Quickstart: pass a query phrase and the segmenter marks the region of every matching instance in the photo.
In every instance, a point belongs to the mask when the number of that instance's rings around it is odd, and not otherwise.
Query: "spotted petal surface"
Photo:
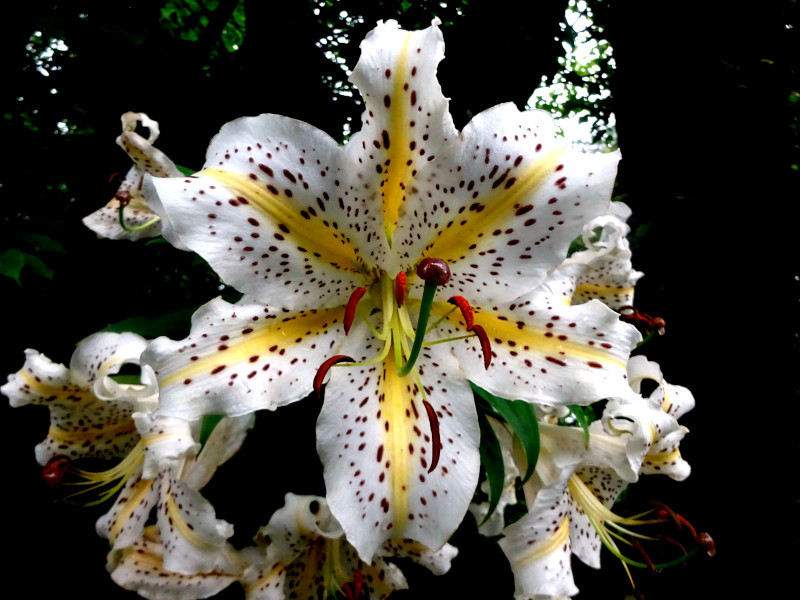
[[[344,304],[353,288],[363,284],[381,241],[375,222],[378,209],[349,183],[351,166],[342,163],[342,153],[336,142],[325,133],[299,121],[276,115],[263,115],[239,119],[226,125],[212,141],[203,170],[188,178],[152,180],[175,236],[206,259],[225,282],[266,305],[280,298],[282,307],[300,309]]]
[[[239,574],[234,569],[228,572],[218,571],[207,573],[183,574],[170,571],[163,567],[163,547],[157,527],[146,528],[143,536],[120,553],[112,553],[108,566],[112,580],[124,589],[134,591],[148,600],[191,600],[205,598],[215,595],[238,580]],[[233,555],[233,548],[226,551]]]
[[[419,371],[419,380],[398,377],[392,355],[381,362],[359,367],[347,367],[333,370],[317,425],[317,446],[324,465],[328,501],[349,539],[364,560],[368,562],[386,540],[413,539],[430,548],[439,548],[458,526],[469,504],[477,482],[479,464],[477,419],[468,384],[449,350],[439,345],[424,350],[424,362]],[[438,464],[432,473],[432,430],[422,399],[426,398],[437,413],[442,447]],[[360,360],[361,354],[354,354],[353,358]]]
[[[311,383],[320,364],[341,341],[340,325],[343,308],[287,312],[256,304],[234,305],[217,298],[202,307],[193,316],[190,336],[180,342],[161,337],[153,341],[141,359],[157,373],[160,389],[159,413],[194,421],[206,414],[242,415],[261,409],[274,409],[305,397],[311,390]]]

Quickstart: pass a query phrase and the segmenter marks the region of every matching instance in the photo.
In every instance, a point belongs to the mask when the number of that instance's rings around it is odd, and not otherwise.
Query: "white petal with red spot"
[[[261,409],[273,409],[301,399],[310,392],[317,369],[329,353],[333,354],[342,337],[340,324],[343,309],[324,309],[301,312],[286,312],[259,305],[234,305],[217,298],[200,308],[193,316],[190,336],[182,341],[159,338],[153,341],[141,359],[157,373],[160,389],[159,413],[194,420],[205,414],[243,415]]]
[[[429,474],[433,453],[430,423],[424,406],[421,389],[413,376],[399,378],[391,353],[384,361],[364,366],[333,368],[317,426],[317,446],[323,463],[326,486],[331,509],[362,558],[368,562],[384,542],[393,539],[413,539],[430,548],[438,548],[444,544],[463,518],[476,486],[479,466],[477,421],[471,390],[448,348],[439,345],[424,349],[418,367],[426,398],[437,414],[442,447],[438,466]],[[352,348],[346,345],[342,352],[359,349],[356,343]],[[352,357],[361,361],[362,354],[353,352]],[[362,358],[372,358],[366,352]]]

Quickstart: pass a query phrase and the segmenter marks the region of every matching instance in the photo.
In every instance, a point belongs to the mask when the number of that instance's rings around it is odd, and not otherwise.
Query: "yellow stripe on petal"
[[[357,273],[366,273],[367,269],[351,242],[337,227],[331,225],[325,219],[313,216],[299,207],[297,202],[272,191],[257,180],[252,179],[248,176],[220,169],[207,169],[197,173],[196,176],[213,179],[230,190],[236,196],[247,199],[249,205],[262,214],[274,225],[289,236],[311,255],[339,269]]]
[[[389,463],[393,516],[393,527],[397,536],[401,536],[406,524],[408,512],[408,492],[410,488],[413,469],[409,452],[411,439],[410,431],[416,420],[416,414],[409,409],[410,397],[408,390],[409,379],[398,376],[393,355],[390,353],[384,364],[383,402],[381,406],[389,426],[388,431],[384,430],[384,461]]]
[[[539,327],[517,320],[512,316],[484,313],[475,313],[475,322],[484,328],[492,344],[505,344],[524,357],[525,353],[532,352],[541,354],[553,362],[563,362],[569,359],[578,359],[591,366],[610,366],[625,370],[626,366],[625,360],[612,356],[609,343],[602,341],[585,341],[575,339],[566,333],[560,333],[561,330],[570,331],[569,323],[562,325],[556,332],[545,326]],[[451,315],[449,320],[457,322],[459,317]],[[626,357],[628,349],[623,349]]]
[[[390,117],[389,130],[384,133],[382,142],[387,152],[388,165],[382,183],[384,230],[389,244],[391,247],[394,232],[400,209],[405,197],[411,159],[409,127],[409,103],[405,100],[407,86],[408,58],[408,51],[411,34],[405,36],[395,67],[396,74],[392,92],[387,98]]]
[[[187,356],[187,361],[184,366],[173,371],[167,371],[159,383],[162,388],[180,382],[191,382],[195,377],[203,375],[216,375],[231,366],[254,361],[254,359],[272,354],[283,355],[308,336],[321,334],[340,323],[344,310],[342,306],[338,308],[304,311],[283,319],[271,319],[243,330],[236,338],[232,338],[215,347],[212,354],[204,356]]]
[[[72,444],[76,445],[103,437],[111,438],[129,434],[134,434],[136,431],[135,423],[129,419],[99,427],[90,425],[83,427],[77,426],[73,429],[68,430],[57,426],[51,426],[48,431],[48,437],[59,444]]]
[[[531,551],[520,558],[515,562],[524,564],[540,560],[551,555],[563,546],[567,542],[569,534],[569,521],[568,517],[564,517],[558,526],[557,525],[549,537],[533,545]]]
[[[557,148],[550,151],[530,164],[527,169],[506,180],[504,184],[489,191],[460,214],[456,224],[441,231],[440,235],[426,248],[423,255],[440,258],[454,263],[473,250],[469,247],[476,244],[480,247],[481,241],[490,241],[493,236],[486,234],[495,230],[507,228],[518,210],[523,207],[561,163],[566,148]]]
[[[113,544],[124,526],[128,521],[132,515],[146,500],[151,490],[155,480],[151,479],[147,480],[141,479],[136,482],[127,498],[124,506],[116,516],[109,532],[109,540]]]

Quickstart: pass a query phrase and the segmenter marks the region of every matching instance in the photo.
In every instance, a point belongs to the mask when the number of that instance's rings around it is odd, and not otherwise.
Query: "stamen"
[[[313,380],[313,388],[317,396],[321,398],[321,390],[323,381],[329,370],[334,364],[345,362],[356,362],[351,357],[344,355],[336,355],[324,361],[319,368]]]
[[[407,288],[406,281],[407,283],[407,277],[405,271],[400,271],[394,281],[395,297],[398,308],[399,307],[403,306],[404,301],[406,296]]]
[[[131,194],[126,190],[120,190],[115,196],[119,203],[118,214],[118,220],[122,229],[127,232],[134,232],[139,231],[153,224],[160,220],[160,216],[157,216],[153,219],[139,226],[131,228],[125,225],[124,218],[124,210],[131,200]]]
[[[444,260],[430,257],[422,260],[417,268],[417,275],[425,281],[423,296],[420,303],[419,314],[413,345],[407,356],[407,362],[402,367],[398,367],[397,372],[400,377],[404,377],[411,372],[421,350],[437,287],[447,283],[451,276],[449,268]]]
[[[706,532],[700,532],[695,538],[696,542],[705,549],[709,557],[713,557],[716,553],[715,543],[712,537]]]
[[[65,455],[56,455],[49,460],[44,467],[42,473],[41,478],[50,488],[55,487],[60,484],[65,474],[69,469],[71,465],[71,459]]]
[[[471,329],[479,339],[484,358],[484,363],[485,369],[488,369],[490,365],[492,355],[490,342],[484,328],[480,325],[475,324]]]
[[[429,420],[432,437],[432,451],[431,464],[428,470],[428,473],[432,473],[438,463],[442,446],[441,441],[438,417],[435,411],[429,402],[423,399],[423,404],[426,410]]]
[[[474,324],[474,318],[472,309],[467,300],[462,296],[453,296],[448,301],[448,303],[452,304],[459,308],[465,321],[466,329],[471,332]]]
[[[651,331],[654,330],[658,331],[659,335],[663,335],[665,332],[665,320],[660,317],[653,317],[648,314],[640,312],[633,306],[627,305],[619,308],[619,312],[623,320],[632,323],[643,323],[646,328]]]
[[[346,335],[348,334],[353,322],[357,305],[366,292],[366,289],[362,287],[357,287],[352,293],[347,303],[344,314],[343,321],[344,330]]]

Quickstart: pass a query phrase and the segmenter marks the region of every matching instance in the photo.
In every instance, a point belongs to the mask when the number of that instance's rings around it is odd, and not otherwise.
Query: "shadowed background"
[[[18,4],[2,35],[2,142],[5,146],[0,185],[1,288],[7,331],[0,364],[9,374],[21,367],[25,347],[36,348],[57,362],[67,363],[78,339],[130,316],[152,316],[200,304],[219,293],[219,283],[200,261],[167,245],[98,240],[79,220],[111,198],[131,163],[114,143],[123,111],[144,111],[161,124],[157,146],[181,166],[200,169],[208,141],[227,120],[269,111],[303,119],[341,140],[343,127],[359,128],[361,107],[348,97],[338,59],[352,69],[358,57],[358,43],[379,19],[397,18],[406,29],[427,25],[435,13],[442,19],[446,51],[438,73],[459,130],[473,115],[499,102],[514,101],[521,109],[542,79],[560,71],[566,1],[351,2],[181,1],[69,2],[30,0]],[[633,266],[646,274],[636,288],[639,309],[666,318],[668,334],[647,346],[647,356],[659,362],[668,381],[691,388],[698,406],[681,421],[692,431],[680,446],[694,473],[683,483],[648,476],[634,487],[636,500],[662,499],[716,539],[719,553],[656,577],[638,573],[637,582],[646,598],[706,598],[731,581],[741,590],[779,596],[797,560],[796,413],[797,390],[790,365],[797,365],[797,269],[791,224],[798,191],[798,11],[796,1],[768,2],[735,11],[728,3],[591,1],[594,21],[612,47],[616,68],[607,72],[608,100],[584,103],[604,116],[614,112],[622,156],[617,191],[633,209]],[[105,507],[83,509],[59,503],[40,481],[32,447],[46,435],[45,409],[12,410],[3,402],[5,475],[3,500],[12,560],[7,573],[36,597],[74,590],[88,598],[134,598],[111,582],[103,567],[108,543],[94,535],[94,522]],[[309,400],[262,416],[239,456],[205,489],[220,517],[236,523],[238,545],[245,544],[281,503],[284,492],[321,493],[321,469],[313,449],[317,401]],[[467,591],[474,597],[513,598],[513,581],[497,545],[478,538],[469,516],[453,542],[462,549],[449,575],[434,579],[413,568],[407,572],[412,588],[396,598],[448,598]],[[606,552],[602,573],[575,566],[582,598],[622,598],[631,590],[621,566]],[[220,597],[243,598],[236,585]]]

